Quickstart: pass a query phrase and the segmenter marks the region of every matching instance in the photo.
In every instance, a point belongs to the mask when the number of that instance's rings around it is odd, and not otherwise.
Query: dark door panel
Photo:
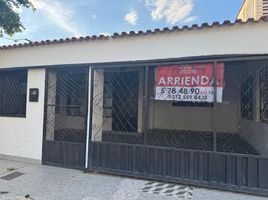
[[[64,166],[74,168],[79,168],[79,169],[84,166],[85,158],[84,153],[85,149],[85,145],[84,144],[74,143],[65,142],[49,141],[45,141],[44,144],[43,160],[43,164],[52,165]]]
[[[76,68],[74,69],[47,69],[46,86],[46,93],[45,116],[44,132],[43,153],[43,164],[58,165],[66,167],[79,168],[84,167],[85,157],[86,126],[87,112],[88,68]]]

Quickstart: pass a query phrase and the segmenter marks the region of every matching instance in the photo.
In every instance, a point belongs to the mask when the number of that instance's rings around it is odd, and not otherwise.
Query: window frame
[[[268,103],[263,103],[264,98],[265,99],[263,95],[263,89],[267,89],[268,87],[267,85],[266,88],[261,87],[266,83],[263,83],[262,84],[263,78],[264,75],[265,77],[265,73],[268,73],[268,66],[264,67],[259,73],[259,107],[260,105],[259,110],[259,118],[260,122],[264,123],[268,123],[268,116],[265,116],[264,106]],[[265,82],[265,80],[263,81]]]
[[[0,73],[0,117],[7,117],[22,118],[26,118],[27,108],[28,88],[28,70],[26,69],[12,69],[10,70],[1,70]],[[18,74],[26,77],[23,77],[23,82],[19,79],[22,78],[17,76],[17,78],[20,82],[19,83],[20,88],[16,90],[21,90],[20,97],[16,96],[16,98],[20,98],[19,100],[20,102],[22,98],[23,99],[23,103],[19,104],[20,108],[21,111],[14,113],[4,111],[5,105],[4,106],[4,101],[8,101],[3,98],[5,98],[9,99],[6,97],[6,92],[10,86],[9,84],[8,86],[8,81],[15,77]],[[10,74],[12,75],[14,76],[10,76]],[[9,79],[7,78],[10,77]]]

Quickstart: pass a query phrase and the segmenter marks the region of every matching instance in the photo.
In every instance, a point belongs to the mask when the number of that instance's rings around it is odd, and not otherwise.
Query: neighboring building
[[[234,22],[226,21],[221,24],[217,21],[211,25],[205,23],[200,26],[166,28],[145,31],[116,33],[111,36],[92,36],[35,42],[0,47],[0,157],[20,159],[32,159],[43,164],[74,168],[84,170],[168,181],[264,195],[268,196],[268,22],[268,18],[263,17],[256,21],[250,20],[244,23],[240,19]]]
[[[241,19],[242,21],[246,21],[250,18],[257,20],[261,17],[264,16],[268,16],[268,0],[244,0],[244,1],[237,17],[237,19]]]

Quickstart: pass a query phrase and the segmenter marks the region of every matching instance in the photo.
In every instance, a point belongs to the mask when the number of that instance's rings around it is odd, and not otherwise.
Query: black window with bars
[[[104,76],[105,77],[104,82],[105,80],[104,91],[104,109],[105,113],[109,114],[112,116],[105,116],[106,120],[109,117],[112,119],[112,130],[120,132],[137,132],[138,126],[138,106],[139,84],[139,71],[131,71],[125,72],[121,72],[106,72]],[[109,100],[112,102],[110,106],[106,105]]]
[[[27,70],[11,70],[9,71],[1,71],[0,74],[0,116],[25,117],[26,115],[26,110],[27,88]]]
[[[260,121],[264,122],[268,122],[268,67],[267,67],[261,71],[260,74]]]
[[[253,120],[253,86],[254,80],[252,76],[250,76],[243,81],[241,85],[241,118],[249,120]]]

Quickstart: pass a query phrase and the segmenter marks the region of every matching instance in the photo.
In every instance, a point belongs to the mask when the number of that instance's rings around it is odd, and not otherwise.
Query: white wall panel
[[[104,40],[70,42],[61,44],[55,44],[0,50],[0,68],[17,67],[41,66],[48,65],[68,64],[89,63],[115,62],[126,61],[136,61],[156,59],[179,58],[186,57],[215,55],[238,54],[268,54],[268,23],[264,22],[255,23],[239,24],[226,26],[191,30],[187,30],[168,33],[161,33],[142,36],[137,36]]]
[[[6,117],[0,117],[0,154],[20,157],[38,160],[41,160],[42,150],[43,127],[44,105],[45,76],[45,69],[32,69],[28,71],[27,96],[27,103],[26,118]],[[39,102],[29,102],[29,88],[39,88]]]

